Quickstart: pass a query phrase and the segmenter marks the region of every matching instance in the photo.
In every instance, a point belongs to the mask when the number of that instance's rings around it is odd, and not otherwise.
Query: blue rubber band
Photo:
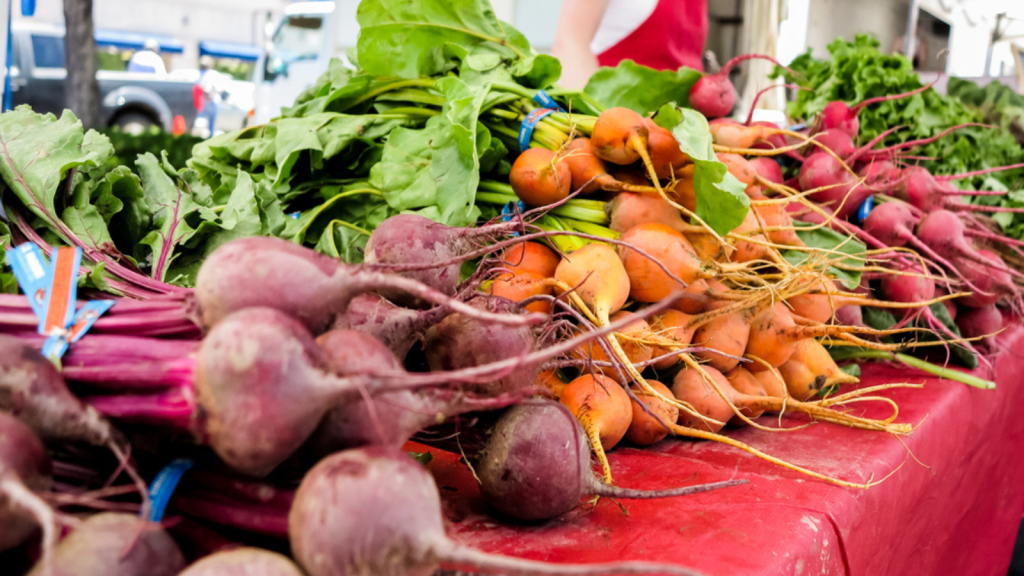
[[[528,114],[523,118],[518,135],[518,145],[521,153],[528,149],[532,138],[532,134],[537,123],[545,117],[556,110],[541,108],[533,111]]]
[[[858,209],[857,216],[858,222],[863,222],[867,218],[873,207],[873,196],[868,196]]]
[[[552,109],[561,112],[565,112],[565,110],[548,94],[543,90],[539,90],[533,97],[532,100],[543,108]]]
[[[514,204],[512,202],[508,202],[503,208],[501,212],[503,222],[511,222],[511,211],[510,207]],[[517,201],[515,204],[521,214],[523,212],[527,209],[525,203],[521,201]],[[511,232],[512,236],[515,237],[519,236],[519,233],[515,232]]]
[[[194,463],[192,459],[183,458],[174,460],[167,465],[157,474],[149,488],[149,496],[151,501],[150,518],[151,522],[159,522],[163,519],[164,513],[171,497],[181,478],[186,471],[193,467]]]

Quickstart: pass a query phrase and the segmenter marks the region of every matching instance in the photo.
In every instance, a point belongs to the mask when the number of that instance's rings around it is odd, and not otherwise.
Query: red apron
[[[652,14],[633,32],[612,47],[597,55],[600,66],[616,66],[621,60],[631,59],[639,64],[660,70],[675,70],[684,65],[702,71],[702,55],[708,27],[707,0],[659,0]]]

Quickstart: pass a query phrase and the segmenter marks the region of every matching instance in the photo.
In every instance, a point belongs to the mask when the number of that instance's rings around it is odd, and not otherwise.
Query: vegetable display
[[[742,463],[733,481],[705,482],[682,470],[675,485],[635,490],[607,454],[618,447],[714,441],[827,484],[863,491],[880,481],[842,478],[783,460],[734,437],[739,426],[767,434],[798,434],[802,426],[843,426],[864,434],[912,435],[887,391],[915,384],[857,387],[860,359],[895,362],[982,390],[996,386],[984,373],[999,349],[994,336],[1021,311],[1024,254],[1013,240],[1014,193],[960,190],[952,183],[1011,177],[1017,169],[1001,129],[1019,118],[1002,103],[997,117],[984,98],[969,105],[939,96],[865,38],[833,44],[831,63],[802,56],[783,74],[802,87],[789,113],[809,122],[806,131],[727,118],[737,98],[727,70],[756,55],[739,56],[716,73],[656,72],[629,61],[597,72],[583,92],[562,89],[558,60],[533,52],[521,33],[498,20],[485,0],[362,0],[357,12],[361,31],[352,69],[336,61],[279,119],[198,143],[184,169],[148,153],[121,167],[106,136],[83,130],[73,115],[37,115],[25,106],[0,116],[0,200],[9,219],[0,223],[3,248],[36,246],[48,259],[49,283],[33,293],[18,251],[0,265],[0,551],[41,544],[33,574],[428,575],[440,567],[523,574],[697,574],[685,566],[650,563],[635,555],[607,565],[551,563],[488,554],[448,539],[442,518],[443,491],[431,475],[423,446],[459,454],[479,485],[481,499],[499,522],[540,524],[609,499],[672,499],[745,485]],[[80,297],[114,305],[87,324],[44,330],[53,300],[75,292],[59,282],[57,264],[70,246],[80,250],[81,266],[64,270]],[[939,161],[918,159],[972,138],[993,144]],[[886,67],[893,83],[858,73],[850,63]],[[893,410],[882,419],[849,410],[868,401]],[[899,117],[924,110],[936,114],[904,130]]]

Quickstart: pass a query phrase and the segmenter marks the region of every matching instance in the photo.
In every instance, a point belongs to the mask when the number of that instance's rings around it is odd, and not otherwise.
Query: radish
[[[447,307],[441,306],[426,310],[418,310],[401,307],[375,293],[366,293],[353,297],[345,313],[337,317],[333,328],[354,330],[372,336],[388,347],[400,359],[404,359],[415,343],[422,338],[424,332],[447,315],[449,311]]]
[[[524,575],[675,574],[690,576],[696,572],[682,567],[641,562],[624,562],[589,565],[561,565],[486,554],[454,542],[445,535],[439,492],[430,474],[406,454],[396,449],[373,447],[338,453],[321,461],[303,479],[289,515],[289,536],[294,557],[310,576],[352,576],[361,575],[400,576],[430,576],[443,562],[484,571]]]
[[[176,576],[184,567],[186,562],[174,540],[158,525],[129,514],[117,513],[102,513],[90,517],[81,523],[54,548],[51,573],[40,563],[35,566],[28,576],[134,576]]]
[[[577,507],[582,499],[588,496],[602,496],[618,499],[644,499],[680,496],[746,483],[741,480],[653,491],[627,489],[602,483],[591,469],[590,446],[581,425],[569,410],[560,403],[548,401],[535,401],[515,406],[504,413],[491,428],[481,431],[481,426],[461,431],[459,444],[472,464],[484,500],[495,510],[505,517],[520,521],[533,522],[554,518]],[[480,442],[473,435],[487,434]],[[452,441],[443,444],[450,447]]]
[[[956,214],[947,210],[935,210],[926,215],[917,225],[916,233],[921,242],[927,245],[936,253],[948,259],[970,261],[998,271],[1018,276],[1024,275],[1007,267],[998,256],[993,254],[994,258],[989,258],[981,254],[968,243],[965,237],[965,226]]]
[[[852,137],[843,130],[835,129],[822,131],[815,135],[815,140],[822,145],[830,149],[839,157],[844,159],[852,155],[857,149]]]
[[[960,190],[949,182],[954,179],[983,173],[1020,167],[1019,164],[988,169],[970,173],[941,177],[935,177],[922,167],[912,166],[905,168],[901,178],[893,190],[893,195],[924,212],[940,209],[953,210],[963,212],[1024,212],[1024,208],[1015,208],[961,203],[957,198],[966,195],[1001,195],[1007,193],[1003,191],[990,192],[984,191]]]
[[[243,547],[227,551],[219,552],[205,557],[190,566],[177,576],[302,576],[301,570],[290,560],[281,554],[260,548]]]
[[[1006,271],[997,268],[993,268],[983,262],[979,262],[969,259],[956,259],[955,261],[959,270],[977,286],[973,293],[969,296],[963,297],[958,300],[963,306],[979,308],[998,303],[1004,296],[1015,302],[1021,296],[1010,274]],[[978,249],[977,254],[996,265],[1002,262],[998,254],[985,249]]]
[[[781,184],[785,181],[780,165],[775,160],[769,157],[756,157],[747,161],[754,169],[758,176],[770,182]]]
[[[994,335],[1002,330],[1004,324],[1003,313],[994,305],[972,308],[966,307],[961,310],[956,320],[957,326],[965,338],[982,338],[981,343],[991,346],[994,342]]]
[[[423,348],[427,363],[431,371],[456,370],[527,355],[538,348],[536,336],[529,327],[514,327],[482,322],[476,318],[453,312],[427,331]],[[466,390],[486,396],[496,396],[502,393],[514,393],[530,387],[540,372],[540,363],[524,363],[493,382],[482,383],[469,386]],[[478,297],[469,302],[470,306],[496,314],[507,314],[515,307],[515,303],[500,297]]]
[[[830,207],[838,217],[844,219],[857,210],[865,199],[873,193],[870,188],[857,180],[837,159],[823,151],[819,151],[810,155],[801,167],[799,175],[799,185],[802,190],[807,191],[824,188],[811,194],[813,199]]]
[[[908,92],[877,97],[866,100],[852,107],[842,101],[834,101],[827,104],[820,114],[817,123],[821,130],[837,130],[847,133],[852,139],[859,135],[859,122],[858,115],[860,111],[867,106],[877,103],[910,97],[925,91],[935,83],[937,79],[929,84]]]
[[[692,87],[689,93],[689,105],[708,118],[717,118],[727,116],[733,109],[737,95],[736,91],[728,77],[729,73],[734,66],[746,60],[757,58],[767,60],[780,67],[788,69],[772,58],[764,55],[755,54],[739,55],[730,60],[716,73],[703,75]]]
[[[52,483],[51,472],[51,463],[43,444],[37,436],[28,426],[11,416],[0,412],[0,552],[20,546],[38,530],[42,530],[42,563],[50,562],[56,535],[53,512],[49,505],[35,494],[49,491]]]
[[[209,328],[234,311],[255,307],[273,307],[300,320],[316,333],[322,333],[341,314],[345,312],[352,298],[365,292],[378,291],[390,297],[400,293],[403,298],[394,302],[426,301],[449,306],[456,311],[501,323],[520,325],[529,323],[535,318],[528,316],[488,314],[450,298],[458,281],[459,265],[424,270],[423,278],[434,282],[434,289],[410,278],[368,270],[366,266],[351,266],[285,240],[267,237],[248,237],[228,242],[213,252],[204,262],[197,276],[195,296],[203,326]],[[375,230],[378,247],[368,259],[379,261],[391,260],[420,263],[438,261],[451,255],[457,249],[470,249],[473,234],[437,224],[422,217],[406,219],[400,215],[389,219]],[[399,229],[404,223],[410,224],[407,229]],[[425,240],[423,236],[431,236],[434,241]],[[395,239],[396,244],[388,244],[389,239]]]

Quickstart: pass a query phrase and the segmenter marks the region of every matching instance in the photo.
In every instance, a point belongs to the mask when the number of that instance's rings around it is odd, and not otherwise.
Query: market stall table
[[[1017,409],[1024,400],[1024,328],[1016,324],[999,338],[1003,349],[995,362],[996,390],[980,390],[895,366],[874,363],[863,365],[862,386],[899,382],[924,383],[924,389],[896,389],[883,394],[899,403],[899,420],[918,426],[906,437],[818,424],[790,433],[772,433],[749,428],[727,431],[731,436],[794,464],[850,481],[886,480],[867,490],[846,488],[814,480],[721,444],[670,439],[644,450],[621,446],[609,455],[617,483],[626,487],[654,489],[739,478],[749,479],[746,485],[671,500],[623,501],[621,507],[604,499],[594,509],[579,509],[541,525],[510,527],[489,517],[469,470],[450,454],[436,452],[430,467],[442,489],[451,537],[487,551],[558,562],[594,562],[630,559],[679,563],[711,576],[795,574],[908,575],[912,574],[1005,575],[1024,508],[1024,419]],[[855,413],[884,418],[884,405],[852,404]],[[791,427],[801,421],[797,416],[782,421]]]

